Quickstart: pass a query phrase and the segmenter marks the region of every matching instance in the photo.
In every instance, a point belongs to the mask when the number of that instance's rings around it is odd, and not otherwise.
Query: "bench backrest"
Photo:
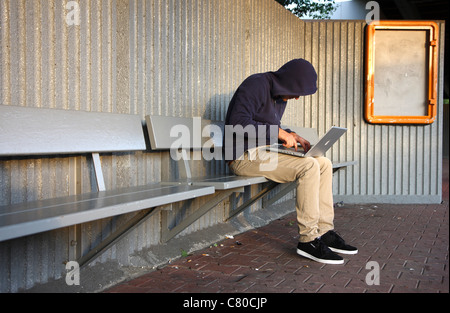
[[[152,150],[168,150],[172,148],[178,148],[181,146],[185,149],[201,149],[209,141],[216,147],[223,147],[224,122],[205,120],[199,117],[187,118],[176,117],[158,116],[146,116],[147,128]],[[309,128],[282,126],[284,128],[288,128],[295,132],[307,140],[312,144],[316,144],[319,140],[317,130],[313,128]]]
[[[206,120],[199,117],[187,118],[159,116],[154,115],[152,116],[146,116],[146,120],[150,143],[153,150],[168,150],[173,148],[194,149],[202,149],[205,145],[217,147],[222,147],[223,138],[222,136],[224,129],[224,123],[216,121]]]
[[[0,156],[23,155],[38,155],[67,154],[146,150],[146,147],[141,118],[136,115],[90,112],[10,106],[0,105]]]

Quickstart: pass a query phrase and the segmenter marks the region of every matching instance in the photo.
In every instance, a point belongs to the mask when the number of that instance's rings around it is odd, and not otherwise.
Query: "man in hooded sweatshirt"
[[[313,158],[309,157],[303,158],[266,151],[257,147],[268,145],[281,141],[285,147],[297,149],[298,142],[306,152],[310,149],[310,143],[302,137],[288,129],[281,129],[281,121],[288,100],[314,94],[317,90],[316,84],[317,76],[315,69],[308,61],[301,59],[295,59],[283,65],[278,71],[251,75],[239,86],[230,102],[225,123],[225,156],[230,168],[236,175],[249,176],[263,176],[270,180],[280,183],[297,182],[296,208],[299,231],[299,242],[297,248],[297,253],[302,256],[318,262],[329,264],[343,264],[344,259],[336,253],[351,254],[356,254],[359,250],[347,244],[334,230],[334,215],[332,185],[332,164],[330,160],[324,157]]]

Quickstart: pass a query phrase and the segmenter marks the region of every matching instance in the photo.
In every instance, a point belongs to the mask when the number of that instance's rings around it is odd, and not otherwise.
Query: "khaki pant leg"
[[[267,153],[270,157],[266,156],[264,160],[255,159],[250,161],[246,154],[243,160],[237,160],[231,164],[230,168],[236,175],[249,176],[263,176],[270,180],[280,183],[297,182],[296,211],[300,237],[298,241],[305,242],[309,242],[333,228],[334,211],[333,206],[332,183],[332,166],[330,161],[326,158],[301,158],[280,154],[273,154]],[[275,166],[267,166],[269,162],[275,162]]]

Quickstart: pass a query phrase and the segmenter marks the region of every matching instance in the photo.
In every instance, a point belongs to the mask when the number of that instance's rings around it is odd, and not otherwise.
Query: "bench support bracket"
[[[270,181],[267,185],[267,186],[263,188],[260,192],[250,199],[246,201],[239,207],[231,212],[229,216],[226,220],[227,221],[228,221],[233,217],[237,215],[263,197],[277,186],[279,185],[278,183]]]
[[[87,265],[101,254],[120,240],[125,236],[133,229],[141,224],[148,218],[158,212],[161,207],[144,210],[139,211],[135,216],[125,223],[119,227],[107,237],[98,245],[83,256],[78,260],[80,267]]]
[[[164,243],[168,241],[184,230],[189,226],[216,206],[225,199],[229,197],[236,192],[241,192],[241,188],[237,188],[235,189],[231,189],[226,191],[222,191],[215,194],[214,197],[203,205],[177,225],[170,229],[167,227],[169,218],[167,210],[162,212],[161,221],[161,242]]]
[[[104,180],[103,173],[102,171],[100,158],[98,153],[92,153],[92,156],[94,167],[96,178],[97,183],[98,191],[104,191],[106,190]]]

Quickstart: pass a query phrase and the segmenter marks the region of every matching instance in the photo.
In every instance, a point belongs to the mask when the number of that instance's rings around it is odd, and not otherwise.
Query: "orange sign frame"
[[[366,50],[365,71],[366,77],[365,114],[365,118],[367,122],[374,124],[430,124],[435,121],[437,113],[437,92],[438,70],[438,26],[435,22],[429,21],[380,21],[374,22],[367,26],[366,31]],[[375,32],[378,30],[424,30],[429,31],[429,36],[430,40],[429,44],[428,77],[428,107],[426,116],[378,116],[374,115],[374,93],[375,59],[375,51],[376,47],[375,38]]]

